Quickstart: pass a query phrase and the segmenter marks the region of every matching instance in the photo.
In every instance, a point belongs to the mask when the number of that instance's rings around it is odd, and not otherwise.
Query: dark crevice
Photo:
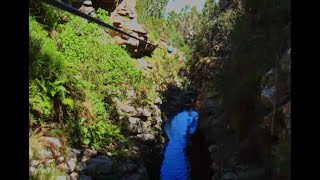
[[[161,106],[161,110],[163,114],[164,120],[162,127],[163,132],[163,136],[166,140],[166,144],[160,153],[161,156],[154,154],[152,161],[152,163],[147,163],[147,167],[150,179],[159,180],[161,176],[161,168],[164,157],[164,153],[168,144],[169,140],[164,128],[165,124],[170,122],[175,115],[180,112],[186,109],[190,110],[194,109],[194,100],[197,96],[197,93],[193,90],[185,90],[180,88],[173,85],[170,85],[167,90],[162,93],[163,100],[163,104]],[[197,127],[196,132],[188,138],[187,146],[185,149],[186,156],[189,162],[190,168],[190,173],[189,178],[196,180],[208,180],[212,178],[212,173],[210,168],[211,162],[210,155],[208,151],[208,145],[204,136],[200,132]]]

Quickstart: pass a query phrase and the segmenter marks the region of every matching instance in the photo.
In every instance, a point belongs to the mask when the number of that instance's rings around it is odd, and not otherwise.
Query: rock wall
[[[73,180],[82,179],[90,180],[95,179],[139,179],[148,178],[148,173],[144,164],[139,157],[140,151],[140,147],[134,146],[129,147],[120,141],[114,143],[114,146],[120,146],[130,155],[126,159],[120,158],[110,152],[103,154],[94,150],[88,149],[79,149],[69,148],[62,151],[61,140],[53,137],[46,137],[47,142],[51,143],[51,145],[41,149],[40,154],[41,159],[35,159],[30,162],[29,175],[31,176],[44,167],[47,167],[46,171],[52,171],[56,168],[66,172],[66,175],[57,177],[60,179],[69,179]],[[57,163],[57,167],[52,165]],[[52,151],[54,149],[57,151]]]
[[[125,180],[140,179],[150,179],[150,173],[152,166],[160,166],[160,158],[163,151],[165,140],[162,133],[162,124],[161,111],[159,107],[163,102],[158,96],[154,102],[149,102],[148,105],[139,107],[134,106],[134,103],[138,98],[134,90],[128,90],[126,94],[127,100],[123,102],[116,98],[112,99],[115,106],[115,111],[113,115],[117,117],[116,120],[126,131],[128,138],[131,140],[130,143],[122,140],[116,140],[101,152],[90,149],[84,149],[64,148],[62,139],[54,137],[44,137],[42,141],[49,145],[44,146],[39,152],[38,159],[31,160],[29,171],[30,175],[36,174],[38,170],[44,167],[50,167],[47,171],[54,170],[50,168],[57,168],[67,172],[66,176],[61,176],[61,179],[112,179],[121,179]],[[113,154],[114,151],[121,151],[123,154]],[[58,167],[51,167],[53,162]]]
[[[150,36],[146,30],[137,22],[137,14],[135,8],[135,0],[106,0],[100,1],[92,0],[94,1],[88,0],[84,0],[77,2],[73,3],[72,5],[77,8],[81,11],[91,16],[95,17],[95,10],[99,8],[105,9],[110,13],[110,17],[113,22],[112,25],[129,34],[143,40],[148,42],[148,43],[132,38],[118,32],[110,30],[107,30],[109,35],[111,35],[114,39],[119,45],[124,45],[132,57],[141,57],[144,55],[150,55],[158,46],[159,42],[154,42],[150,40]]]
[[[144,54],[148,54],[152,53],[154,49],[158,46],[158,42],[151,42],[150,40],[150,36],[147,32],[137,21],[137,14],[135,8],[135,0],[123,0],[116,8],[111,14],[111,18],[114,26],[134,36],[144,40],[150,42],[149,44],[143,42],[126,36],[117,32],[110,32],[111,36],[115,39],[118,44],[126,46],[128,51],[132,56],[136,57],[140,57]]]
[[[279,62],[278,66],[273,68],[266,73],[263,77],[261,83],[261,98],[264,106],[267,110],[263,119],[263,123],[260,124],[260,128],[269,129],[271,134],[275,139],[276,142],[272,143],[272,147],[271,158],[274,164],[274,174],[278,177],[282,177],[290,179],[291,171],[291,103],[291,48],[288,48],[283,54]]]
[[[194,57],[198,60],[191,70],[192,84],[197,87],[198,93],[196,104],[199,115],[199,126],[201,133],[205,135],[210,145],[208,149],[211,154],[212,163],[211,167],[214,173],[213,179],[268,179],[287,178],[290,173],[290,129],[291,125],[290,66],[290,42],[290,29],[290,18],[288,6],[289,2],[277,5],[271,1],[258,3],[250,0],[243,1],[219,1],[220,12],[217,19],[228,17],[229,13],[238,13],[239,17],[233,19],[234,28],[222,30],[216,26],[212,27],[213,33],[209,36],[208,51],[197,50]],[[278,24],[271,23],[267,18],[272,16],[281,19]],[[265,30],[266,25],[273,31]],[[274,65],[277,59],[279,65]]]
[[[92,0],[93,4],[93,6],[97,9],[99,7],[101,7],[111,13],[112,12],[116,9],[115,8],[124,0]]]
[[[211,145],[208,149],[211,154],[212,164],[211,168],[215,174],[214,179],[222,177],[225,179],[256,179],[268,177],[268,172],[270,167],[266,166],[266,162],[276,161],[280,164],[281,163],[290,161],[290,152],[286,152],[290,149],[291,117],[291,106],[290,89],[291,85],[290,74],[291,70],[290,65],[290,56],[291,50],[289,49],[284,54],[279,63],[278,70],[272,69],[267,72],[261,79],[261,101],[266,110],[264,117],[256,118],[256,122],[252,123],[248,130],[248,135],[244,140],[240,140],[236,130],[241,124],[233,124],[232,119],[238,118],[233,115],[227,114],[223,109],[223,103],[222,94],[217,91],[217,85],[214,80],[215,67],[217,67],[217,58],[211,57],[201,58],[195,66],[195,69],[192,75],[194,77],[193,83],[198,89],[198,95],[196,103],[196,107],[199,114],[199,126],[201,133],[205,135],[208,141]],[[289,174],[279,167],[278,173]],[[275,72],[277,72],[277,83],[275,83]],[[273,136],[269,135],[271,131],[275,132]],[[258,165],[260,160],[265,165]],[[273,146],[275,152],[270,152]],[[276,98],[276,106],[275,103],[275,96]],[[256,161],[256,163],[251,162]]]
[[[128,127],[127,131],[130,136],[128,137],[142,144],[149,145],[160,144],[164,143],[164,139],[162,136],[162,132],[161,125],[162,127],[161,111],[159,107],[162,101],[158,96],[155,100],[155,102],[149,102],[147,106],[143,107],[134,107],[134,103],[138,98],[133,90],[128,90],[127,95],[129,98],[125,102],[121,102],[118,98],[113,99],[113,100],[117,107],[116,110],[119,118],[118,120]]]
[[[40,170],[47,168],[48,171],[55,171],[59,169],[66,172],[65,176],[60,176],[59,179],[139,179],[150,179],[150,167],[154,164],[160,163],[159,159],[163,150],[164,144],[166,140],[163,136],[162,128],[163,122],[160,107],[163,103],[159,95],[153,102],[140,94],[139,95],[132,89],[128,89],[125,100],[121,101],[115,97],[110,105],[114,105],[114,111],[110,114],[112,121],[117,123],[124,131],[124,136],[128,137],[129,141],[115,140],[100,152],[82,147],[70,148],[65,144],[66,140],[62,139],[60,135],[55,136],[51,134],[42,138],[43,134],[39,135],[43,141],[44,146],[40,148],[40,155],[36,157],[30,158],[29,175],[37,175]],[[113,1],[107,1],[84,0],[75,2],[68,2],[81,11],[91,16],[96,16],[95,11],[98,8],[103,8],[111,12],[111,17],[114,23],[113,25],[135,36],[148,40],[149,36],[147,32],[137,22],[137,15],[135,11],[135,3],[133,0]],[[157,44],[147,45],[118,33],[108,32],[120,45],[125,45],[128,51],[134,56],[151,53],[156,48]],[[143,73],[148,75],[152,75],[155,65],[140,57],[137,62]],[[181,53],[180,62],[185,58]],[[59,128],[54,125],[48,129]],[[145,100],[142,106],[141,99]],[[151,87],[155,89],[159,89],[159,87]],[[158,86],[155,82],[154,86]]]

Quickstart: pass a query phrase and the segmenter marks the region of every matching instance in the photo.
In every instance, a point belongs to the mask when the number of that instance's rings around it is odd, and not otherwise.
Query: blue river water
[[[185,180],[190,179],[190,165],[187,157],[185,151],[186,146],[190,143],[189,138],[193,135],[197,128],[198,124],[198,113],[194,111],[189,111],[185,110],[180,112],[166,123],[164,127],[166,133],[169,139],[169,141],[165,150],[161,168],[161,180]]]

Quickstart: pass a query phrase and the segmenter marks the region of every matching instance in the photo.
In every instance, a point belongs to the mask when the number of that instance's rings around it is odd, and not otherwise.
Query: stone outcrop
[[[96,16],[95,11],[94,7],[93,9],[92,1],[90,0],[87,0],[83,1],[83,2],[80,8],[78,9],[81,11],[89,15],[94,17]]]
[[[214,79],[215,73],[219,73],[215,69],[217,66],[217,59],[213,57],[206,57],[200,59],[196,65],[192,75],[193,79],[193,82],[197,88],[198,92],[198,96],[195,105],[199,115],[199,128],[201,133],[205,135],[208,143],[211,144],[208,148],[212,162],[211,168],[214,174],[213,179],[241,179],[241,174],[246,174],[248,171],[242,167],[246,166],[239,160],[240,147],[237,142],[233,132],[233,128],[225,113],[222,108],[222,94],[217,89]],[[261,176],[264,174],[260,174],[257,176]]]
[[[253,4],[248,1],[241,1],[243,10],[242,17],[234,20],[235,28],[219,30],[219,17],[214,21],[217,25],[212,26],[212,32],[208,32],[208,39],[194,48],[196,52],[194,57],[199,60],[191,69],[192,84],[196,86],[198,93],[196,104],[199,115],[199,130],[207,137],[207,141],[211,144],[209,148],[211,152],[213,179],[274,179],[270,176],[282,166],[283,169],[287,168],[290,161],[290,136],[291,118],[290,113],[291,109],[290,86],[290,50],[283,51],[290,46],[290,32],[289,28],[267,47],[264,42],[268,40],[270,31],[255,31],[265,25],[262,17],[281,17],[280,13],[275,15],[273,11],[261,11],[261,5]],[[216,16],[223,17],[229,13],[238,13],[239,1],[220,0],[218,4],[221,13]],[[281,32],[291,26],[289,17],[287,21],[269,27],[276,32]],[[284,53],[278,65],[274,66],[275,62],[280,54]],[[274,10],[275,6],[271,5],[267,7]],[[278,7],[286,8],[280,4]],[[209,48],[203,48],[204,44]]]
[[[116,140],[107,147],[104,148],[104,152],[100,152],[90,149],[82,149],[66,148],[60,139],[55,137],[43,137],[44,141],[50,146],[45,146],[39,150],[39,159],[33,159],[29,164],[29,171],[30,175],[34,175],[41,169],[45,167],[51,167],[48,171],[54,170],[51,168],[57,168],[66,172],[66,174],[58,178],[63,179],[122,179],[126,180],[137,179],[148,179],[149,173],[148,168],[157,162],[160,163],[159,159],[163,151],[165,140],[162,133],[162,122],[160,106],[162,102],[159,96],[153,101],[144,106],[137,107],[134,103],[138,99],[136,92],[132,89],[128,89],[126,94],[127,96],[127,101],[123,102],[116,98],[113,99],[116,107],[116,111],[115,116],[118,116],[118,120],[123,122],[123,126],[127,127],[128,138],[132,140],[130,144],[122,140]],[[126,158],[114,154],[115,149],[124,153]]]
[[[274,117],[278,119],[274,119],[277,123],[274,128],[279,139],[284,139],[286,134],[290,133],[291,129],[291,91],[290,93],[291,85],[291,81],[290,77],[291,71],[291,49],[288,49],[283,55],[280,60],[278,69],[273,68],[266,73],[262,79],[261,86],[262,88],[261,97],[264,107],[269,110],[264,119],[264,124],[260,126],[265,126],[270,127],[272,123]],[[275,78],[277,74],[277,83]],[[277,110],[273,111],[275,107]]]
[[[107,30],[107,33],[112,36],[116,43],[120,45],[124,45],[129,53],[133,57],[139,57],[150,54],[158,47],[159,42],[154,42],[150,40],[150,36],[146,30],[138,23],[137,18],[137,14],[135,8],[135,0],[104,0],[100,1],[94,0],[83,0],[72,3],[73,6],[77,8],[81,11],[91,16],[95,17],[96,15],[95,11],[99,8],[107,10],[110,14],[110,18],[113,23],[112,25],[129,34],[144,41],[142,41],[135,39],[121,33],[111,30]]]
[[[124,0],[92,0],[93,6],[96,8],[100,7],[106,10],[111,13],[112,12],[116,9],[115,8]]]
[[[291,145],[291,76],[290,78],[291,70],[291,48],[289,48],[283,55],[279,62],[278,68],[273,68],[272,73],[268,72],[264,77],[261,85],[263,89],[262,92],[261,97],[264,103],[264,105],[268,110],[264,118],[264,123],[260,126],[266,129],[270,129],[273,136],[277,139],[276,143],[272,144],[273,151],[272,154],[272,160],[274,164],[275,173],[279,176],[290,176],[291,152],[290,153]],[[265,96],[263,92],[270,87],[274,87],[274,91],[271,96]],[[276,79],[276,74],[277,76],[277,82]]]
[[[135,92],[129,89],[127,94],[131,97],[126,102],[122,102],[116,98],[113,100],[117,107],[117,112],[119,116],[119,120],[127,124],[128,132],[131,135],[130,138],[140,143],[148,143],[153,140],[156,144],[160,144],[164,143],[164,139],[162,136],[161,125],[162,127],[161,111],[159,107],[160,104],[156,105],[155,103],[149,102],[147,107],[135,107],[131,104],[137,99]],[[159,97],[157,98],[159,102]]]
[[[250,160],[250,156],[257,158],[254,154],[260,151],[264,154],[256,155],[262,157],[270,156],[271,145],[276,149],[273,156],[277,162],[290,161],[290,153],[285,153],[290,145],[291,123],[291,98],[290,91],[291,83],[290,76],[291,70],[290,65],[290,56],[291,50],[289,49],[283,55],[279,63],[278,69],[274,68],[270,69],[262,78],[261,83],[261,101],[266,111],[265,116],[256,121],[249,130],[247,137],[240,142],[235,131],[237,124],[232,124],[231,118],[237,118],[227,114],[222,109],[222,97],[221,93],[217,91],[214,76],[219,73],[219,59],[212,57],[201,58],[195,66],[192,76],[193,78],[193,84],[197,87],[198,95],[195,105],[199,113],[199,127],[201,132],[206,135],[207,141],[213,144],[207,149],[211,154],[212,163],[211,168],[215,175],[212,179],[260,179],[265,177],[268,172],[268,168],[264,167],[260,167],[256,164],[245,163],[240,159],[245,159]],[[274,137],[278,140],[270,139],[270,134],[271,128],[273,128]],[[277,71],[277,84],[275,81],[275,74]],[[277,109],[274,111],[274,106]],[[272,120],[274,124],[272,127]]]
[[[113,22],[113,25],[121,30],[126,32],[140,39],[150,42],[150,43],[146,44],[146,43],[114,31],[110,32],[110,35],[115,39],[117,43],[121,45],[125,45],[128,51],[132,56],[137,57],[141,56],[143,54],[148,54],[152,53],[157,46],[157,42],[151,42],[150,41],[150,37],[146,30],[137,22],[137,14],[135,8],[135,0],[123,0],[116,8],[111,14],[111,18]]]

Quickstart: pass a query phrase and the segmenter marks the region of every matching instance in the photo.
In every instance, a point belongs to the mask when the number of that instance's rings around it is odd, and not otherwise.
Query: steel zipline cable
[[[86,19],[90,21],[98,24],[102,26],[120,33],[128,36],[135,39],[145,43],[145,44],[149,44],[153,46],[150,42],[139,38],[125,32],[115,27],[104,22],[100,20],[90,16],[86,14],[71,6],[57,0],[40,0],[46,3],[51,5],[68,12]]]

